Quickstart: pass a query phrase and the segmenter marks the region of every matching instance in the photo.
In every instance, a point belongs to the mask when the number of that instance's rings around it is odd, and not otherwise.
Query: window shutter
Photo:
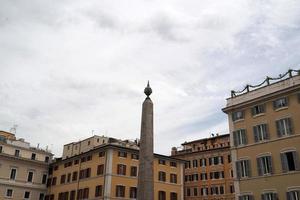
[[[276,101],[277,100],[273,101],[273,108],[274,110],[278,108],[277,107]]]
[[[256,113],[255,110],[255,106],[251,108],[251,113],[253,117]]]
[[[283,172],[287,172],[288,168],[288,166],[287,159],[285,153],[281,153],[280,156],[281,156],[282,170]]]
[[[300,166],[298,153],[295,151],[292,152],[293,155],[295,167],[296,170],[300,170]]]
[[[270,173],[272,174],[273,173],[272,162],[272,157],[271,156],[267,156],[268,164],[269,170],[270,168]]]
[[[236,162],[236,166],[237,178],[240,179],[241,177],[241,170],[240,161],[238,161]]]
[[[291,134],[289,135],[293,134],[293,131],[292,122],[291,118],[287,118],[286,121],[287,119],[288,131],[287,129],[288,133],[289,134]]]
[[[258,142],[259,138],[258,140],[258,133],[257,126],[253,126],[254,140],[256,142]]]
[[[290,193],[291,192],[287,192],[286,194],[287,198],[287,200],[292,200]]]
[[[242,136],[243,144],[247,144],[247,140],[246,131],[245,129],[240,130],[242,131]]]
[[[280,120],[277,120],[276,122],[277,136],[280,137],[282,136],[281,127]]]
[[[269,138],[268,125],[267,124],[263,124],[263,128],[265,136],[266,139],[270,139]]]
[[[262,166],[263,168],[262,164],[261,160],[262,162],[262,158],[258,158],[256,159],[257,161],[257,165],[258,175],[261,176],[263,175]]]
[[[251,177],[251,171],[250,160],[246,160],[246,168],[248,177]]]
[[[234,145],[235,147],[238,146],[237,136],[237,132],[235,131],[233,131],[233,135]]]
[[[287,97],[285,97],[286,102],[286,106],[290,105],[289,104],[289,98]]]

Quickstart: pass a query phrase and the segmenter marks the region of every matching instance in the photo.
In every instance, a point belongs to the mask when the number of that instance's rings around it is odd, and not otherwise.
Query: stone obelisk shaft
[[[149,96],[152,91],[148,83],[148,86],[145,90],[145,94],[148,96],[143,103],[142,112],[141,132],[140,141],[139,164],[138,186],[137,184],[138,193],[137,200],[154,200],[154,192],[153,169],[153,114],[153,104]]]

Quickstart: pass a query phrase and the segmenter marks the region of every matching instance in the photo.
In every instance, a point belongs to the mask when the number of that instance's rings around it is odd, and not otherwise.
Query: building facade
[[[264,81],[262,86],[251,90],[251,86],[247,86],[242,94],[232,91],[232,97],[227,99],[227,104],[223,111],[228,115],[230,134],[232,156],[234,164],[234,178],[235,190],[237,194],[236,199],[247,200],[251,199],[274,200],[280,199],[295,200],[300,200],[300,165],[299,161],[300,145],[300,71],[295,71],[291,70],[277,79],[268,78]]]
[[[37,148],[30,147],[30,144],[22,139],[17,140],[14,134],[4,131],[0,131],[0,199],[30,199],[43,200],[47,192],[46,183],[48,175],[48,171],[49,163],[52,158],[52,154],[48,151]]]
[[[48,194],[45,200],[63,200],[96,199],[103,199],[107,200],[116,199],[136,199],[137,193],[137,181],[139,161],[139,151],[135,148],[131,148],[111,143],[113,144],[104,144],[96,147],[87,152],[64,159],[59,159],[51,165],[47,182],[48,190]],[[155,200],[183,200],[183,175],[184,161],[179,159],[173,158],[166,156],[155,154],[154,167],[154,180]]]
[[[174,147],[172,149],[172,157],[186,160],[184,173],[185,181],[184,188],[185,192],[184,197],[185,200],[200,200],[223,199],[230,200],[234,199],[234,193],[233,176],[230,152],[230,145],[229,134],[224,135],[213,136],[212,137],[184,143],[182,144],[183,148],[181,151]]]

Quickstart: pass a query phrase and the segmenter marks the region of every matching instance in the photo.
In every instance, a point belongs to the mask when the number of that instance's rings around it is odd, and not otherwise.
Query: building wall
[[[236,198],[244,194],[249,194],[253,195],[254,199],[261,199],[261,195],[266,192],[275,192],[279,199],[286,199],[286,192],[292,189],[296,189],[300,191],[300,169],[296,169],[295,171],[283,172],[281,154],[284,150],[295,150],[299,158],[300,148],[300,101],[299,97],[300,89],[300,77],[298,76],[274,84],[240,96],[236,98],[229,99],[227,106],[224,110],[228,114],[229,126],[231,135],[232,153],[232,158],[235,163],[244,159],[250,161],[250,177],[237,178],[237,169],[234,164],[235,187],[237,195]],[[284,118],[290,118],[292,122],[293,134],[280,137],[277,134],[276,120]],[[258,163],[257,158],[264,155],[271,155],[272,170],[272,174],[262,175],[258,175]],[[253,126],[259,124],[267,124],[267,131],[270,138],[259,142],[255,142]],[[240,129],[246,129],[247,145],[234,146],[233,132]],[[281,97],[288,97],[288,106],[274,110],[272,102]],[[265,104],[265,112],[256,116],[252,116],[251,109],[254,105]],[[244,118],[234,122],[232,119],[232,113],[238,111],[244,111]],[[300,164],[299,160],[295,159],[296,163]]]
[[[224,136],[219,136],[211,138],[198,140],[183,144],[184,150],[180,151],[173,151],[172,156],[178,158],[186,160],[190,163],[186,165],[184,170],[185,182],[184,188],[185,192],[185,200],[202,199],[234,199],[234,192],[229,189],[233,186],[232,167],[230,154],[229,135]],[[223,165],[222,163],[215,165],[213,163],[210,165],[208,160],[214,157],[220,157],[221,155],[223,158]],[[210,177],[210,172],[224,172],[224,178],[212,179]],[[218,186],[218,194],[211,194],[211,186]],[[201,194],[201,188],[208,188],[208,195]],[[207,173],[207,180],[201,180],[201,173]],[[201,166],[200,159],[206,159],[206,166]],[[196,174],[198,175],[198,180],[192,179],[191,181],[190,177]],[[220,194],[220,186],[224,186],[224,194]],[[196,160],[197,166],[192,165]],[[195,195],[194,190],[198,191]],[[188,190],[190,190],[190,195],[188,191]]]
[[[52,185],[48,187],[48,195],[54,195],[54,200],[58,200],[59,193],[86,188],[89,188],[89,199],[96,199],[95,194],[95,189],[97,185],[102,185],[103,191],[101,197],[105,199],[130,199],[130,187],[137,187],[137,177],[130,175],[131,166],[139,167],[139,161],[136,159],[132,159],[131,155],[133,154],[137,155],[138,151],[133,149],[125,148],[112,145],[105,145],[85,153],[66,159],[57,162],[52,164],[53,172],[50,176],[49,179],[57,178],[56,185]],[[179,160],[170,158],[165,156],[159,156],[155,155],[154,166],[155,181],[154,185],[155,193],[155,200],[158,199],[158,191],[166,191],[166,199],[170,199],[170,192],[176,192],[178,195],[178,199],[182,199],[183,181],[182,174],[183,164],[184,162]],[[91,168],[91,175],[89,178],[73,181],[69,183],[60,184],[60,179],[63,174],[73,173],[76,170],[79,174],[79,170]],[[125,198],[116,197],[116,186],[118,185],[125,186]],[[126,175],[118,175],[118,164],[126,165]],[[166,182],[158,181],[158,171],[162,171],[166,172]],[[81,159],[90,155],[93,157],[90,161],[80,162],[76,165],[74,165],[74,160]],[[104,175],[97,175],[97,166],[102,164],[104,165]],[[170,183],[170,173],[177,174],[177,183]],[[158,159],[166,159],[166,165],[162,165],[158,164]],[[128,156],[125,158],[119,156],[119,151],[126,152]],[[170,161],[173,161],[177,163],[177,167],[170,167]],[[64,164],[72,161],[72,166],[64,168]],[[105,152],[105,156],[99,158],[99,152],[103,151]],[[58,168],[54,170],[56,165]]]
[[[0,142],[0,146],[2,147],[2,151],[0,153],[0,199],[24,199],[24,195],[25,191],[30,192],[30,199],[39,199],[41,194],[46,195],[47,191],[46,184],[42,182],[43,176],[48,174],[48,168],[49,164],[45,162],[45,157],[48,156],[50,161],[52,156],[49,152],[34,150],[22,148],[11,145],[4,142]],[[8,189],[12,189],[13,191],[12,197],[6,197],[6,193]],[[33,171],[33,177],[32,182],[28,182],[28,173]],[[16,169],[15,179],[11,179],[11,169]],[[17,158],[15,155],[15,149],[20,149],[20,154]],[[35,153],[37,157],[36,156],[36,160],[31,160],[31,153]]]

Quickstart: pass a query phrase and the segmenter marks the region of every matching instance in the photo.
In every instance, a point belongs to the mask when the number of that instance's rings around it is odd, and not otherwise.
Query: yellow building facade
[[[232,158],[235,163],[234,167],[235,189],[237,194],[235,199],[244,200],[260,199],[265,200],[275,200],[279,199],[296,200],[300,200],[300,164],[299,160],[300,146],[300,80],[299,71],[293,71],[291,70],[276,81],[270,82],[275,79],[267,78],[264,86],[250,91],[248,86],[245,93],[240,94],[232,93],[232,97],[227,99],[227,105],[223,110],[228,116],[230,133]]]
[[[129,148],[114,144],[105,144],[96,147],[90,151],[64,159],[60,159],[53,163],[51,165],[47,182],[48,188],[48,194],[45,200],[60,200],[95,199],[136,199],[137,191],[137,181],[139,161],[139,151],[134,148]],[[166,156],[154,154],[154,178],[155,200],[183,200],[183,175],[184,161],[179,159],[173,158]]]
[[[218,135],[198,140],[182,143],[183,149],[179,150],[173,147],[172,150],[172,157],[186,160],[184,173],[185,179],[185,184],[184,191],[185,189],[184,200],[212,200],[217,199],[230,200],[234,199],[234,193],[233,176],[230,149],[229,134],[224,135]]]

